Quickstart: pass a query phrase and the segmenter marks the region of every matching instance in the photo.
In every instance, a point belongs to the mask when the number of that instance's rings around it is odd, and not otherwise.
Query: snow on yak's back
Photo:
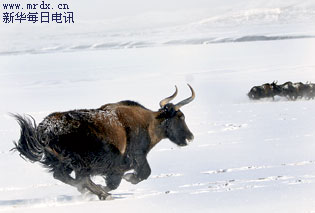
[[[177,94],[177,86],[174,94],[160,102],[160,108],[156,113],[133,101],[123,101],[102,106],[98,109],[80,110],[53,113],[48,116],[37,126],[33,118],[18,115],[14,115],[21,128],[21,135],[19,141],[14,143],[21,156],[33,162],[39,162],[50,169],[56,179],[75,187],[81,192],[90,192],[97,195],[102,200],[110,198],[109,191],[116,189],[123,178],[131,183],[136,184],[149,177],[151,170],[146,158],[149,151],[162,139],[167,138],[179,146],[187,146],[187,141],[192,140],[193,136],[186,124],[184,114],[180,111],[181,107],[191,102],[195,97],[194,89],[188,85],[192,93],[190,97],[176,104],[169,103]],[[95,184],[89,177],[99,174],[105,178],[106,188]],[[70,175],[74,170],[75,178]],[[133,169],[134,173],[125,173]]]

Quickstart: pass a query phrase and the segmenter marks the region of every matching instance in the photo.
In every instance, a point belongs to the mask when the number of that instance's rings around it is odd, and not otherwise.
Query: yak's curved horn
[[[159,102],[161,109],[163,107],[168,103],[175,98],[178,92],[177,86],[175,85],[176,90],[174,94],[169,97],[166,98],[160,101],[160,104]]]
[[[195,96],[195,93],[192,87],[188,84],[187,84],[189,87],[192,93],[191,97],[188,98],[180,102],[175,105],[175,109],[176,111],[178,110],[183,106],[189,103],[194,100]]]

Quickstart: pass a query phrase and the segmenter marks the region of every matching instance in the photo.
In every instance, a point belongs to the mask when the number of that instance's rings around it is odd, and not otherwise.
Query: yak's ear
[[[158,119],[163,118],[165,119],[173,117],[176,113],[176,108],[174,104],[170,103],[167,104],[160,109],[159,109],[158,113],[159,112],[157,117]]]

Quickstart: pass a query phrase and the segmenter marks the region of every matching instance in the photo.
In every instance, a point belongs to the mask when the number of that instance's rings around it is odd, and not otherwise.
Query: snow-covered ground
[[[238,11],[222,10],[226,13],[189,21],[196,24],[170,26],[157,32],[151,29],[148,34],[137,33],[132,39],[148,42],[143,45],[120,45],[132,43],[126,33],[118,34],[116,46],[105,46],[108,37],[98,34],[91,37],[56,34],[53,42],[44,36],[37,42],[29,42],[26,32],[24,39],[14,35],[11,43],[1,46],[0,67],[0,170],[0,212],[85,212],[89,211],[170,212],[315,212],[315,100],[288,101],[278,97],[274,100],[250,101],[246,94],[252,86],[276,80],[280,83],[287,81],[315,81],[315,70],[314,7],[311,1],[297,6],[293,3],[299,1],[273,1],[283,4],[279,10],[270,2],[265,7],[255,5]],[[175,84],[180,90],[175,102],[191,95],[186,83],[191,84],[196,92],[196,99],[182,109],[185,114],[187,124],[195,136],[194,141],[184,148],[179,148],[165,139],[153,149],[148,156],[152,171],[152,177],[134,186],[124,181],[113,193],[114,201],[100,201],[95,197],[82,197],[75,189],[56,180],[39,165],[23,161],[18,154],[9,151],[19,136],[19,128],[15,120],[7,113],[30,114],[39,122],[51,112],[85,108],[96,108],[106,103],[129,99],[134,100],[153,110],[157,110],[159,101],[173,93]],[[103,44],[96,49],[95,42]],[[95,181],[102,183],[102,179],[97,177]],[[14,28],[8,27],[8,31],[14,32]],[[212,36],[219,31],[220,37]],[[85,45],[76,47],[82,41]],[[55,45],[62,48],[49,48]],[[293,4],[289,8],[285,4]]]

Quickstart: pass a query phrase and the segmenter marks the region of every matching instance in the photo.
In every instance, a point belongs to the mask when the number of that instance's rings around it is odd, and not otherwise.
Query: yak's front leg
[[[136,184],[146,179],[150,176],[151,172],[151,169],[148,163],[145,155],[141,156],[140,155],[135,157],[135,164],[134,168],[135,172],[133,173],[128,173],[123,176],[123,178],[127,181],[133,183],[131,184]]]
[[[104,190],[108,192],[112,190],[113,190],[117,189],[121,182],[123,175],[123,174],[119,172],[120,173],[116,172],[112,172],[114,173],[107,174],[105,178],[106,186],[107,187],[103,187]]]

